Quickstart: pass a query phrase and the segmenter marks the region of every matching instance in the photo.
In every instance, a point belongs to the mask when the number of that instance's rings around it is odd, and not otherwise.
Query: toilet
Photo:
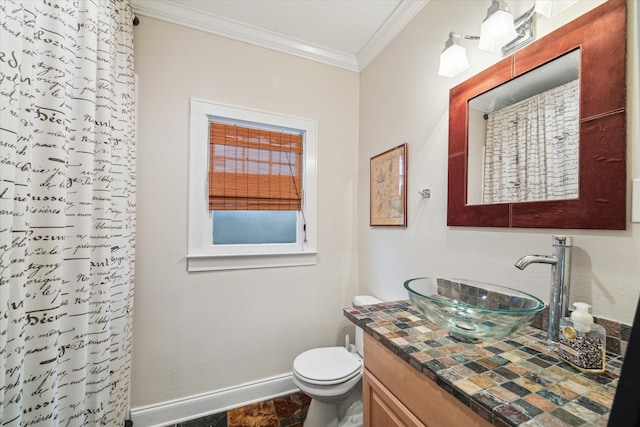
[[[363,329],[356,327],[356,346],[347,343],[346,347],[325,347],[308,350],[297,356],[293,363],[293,381],[299,389],[312,398],[303,427],[362,427],[362,380],[363,368]],[[371,296],[356,296],[353,301],[354,306],[377,304],[383,302]]]

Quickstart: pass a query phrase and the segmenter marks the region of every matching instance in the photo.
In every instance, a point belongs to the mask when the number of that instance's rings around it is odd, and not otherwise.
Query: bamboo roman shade
[[[303,146],[302,135],[240,126],[226,123],[210,122],[209,177],[209,210],[301,210],[302,198],[302,158]]]

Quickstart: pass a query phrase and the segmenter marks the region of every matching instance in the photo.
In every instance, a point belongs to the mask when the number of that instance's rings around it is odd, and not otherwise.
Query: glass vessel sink
[[[491,284],[459,279],[429,278],[413,278],[404,282],[404,286],[407,290],[411,301],[429,320],[448,332],[451,337],[464,342],[480,342],[484,338],[499,338],[508,336],[528,325],[538,316],[545,306],[541,300],[529,294],[510,288]]]

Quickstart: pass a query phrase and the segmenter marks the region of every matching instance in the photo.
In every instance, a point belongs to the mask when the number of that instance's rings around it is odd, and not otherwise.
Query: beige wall
[[[551,254],[551,235],[564,234],[574,237],[571,302],[584,301],[592,304],[595,315],[628,323],[632,322],[640,290],[640,225],[629,223],[627,231],[544,230],[446,227],[448,115],[448,90],[500,59],[499,55],[479,51],[473,41],[462,42],[467,49],[471,68],[452,80],[437,75],[439,56],[449,31],[471,34],[478,34],[480,21],[487,11],[485,2],[458,0],[431,0],[421,12],[361,74],[360,96],[359,195],[358,248],[361,291],[386,299],[407,298],[402,285],[406,278],[439,275],[468,278],[508,285],[530,292],[548,302],[550,271],[549,265],[532,265],[522,272],[512,265],[520,256],[528,254]],[[365,220],[368,210],[367,183],[370,157],[403,142],[408,142],[408,229],[370,228]],[[638,114],[638,58],[636,0],[628,0],[631,25],[629,29],[628,134],[628,179],[640,178],[640,146]],[[601,2],[585,0],[552,19],[537,15],[539,37]],[[431,199],[423,200],[417,191],[423,188],[431,188]],[[533,2],[510,2],[514,8],[530,7]]]
[[[348,324],[341,312],[357,291],[355,170],[357,165],[358,115],[358,74],[149,18],[141,17],[141,23],[135,30],[136,70],[139,80],[139,130],[137,160],[137,188],[138,208],[136,285],[132,382],[132,408],[212,391],[291,372],[291,364],[296,355],[308,348],[342,343]],[[190,274],[186,272],[189,110],[189,97],[318,120],[319,262],[317,266]]]

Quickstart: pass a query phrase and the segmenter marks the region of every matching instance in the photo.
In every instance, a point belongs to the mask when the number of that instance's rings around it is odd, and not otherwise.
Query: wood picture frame
[[[405,143],[375,156],[370,159],[370,226],[392,226],[407,227],[407,144]]]

